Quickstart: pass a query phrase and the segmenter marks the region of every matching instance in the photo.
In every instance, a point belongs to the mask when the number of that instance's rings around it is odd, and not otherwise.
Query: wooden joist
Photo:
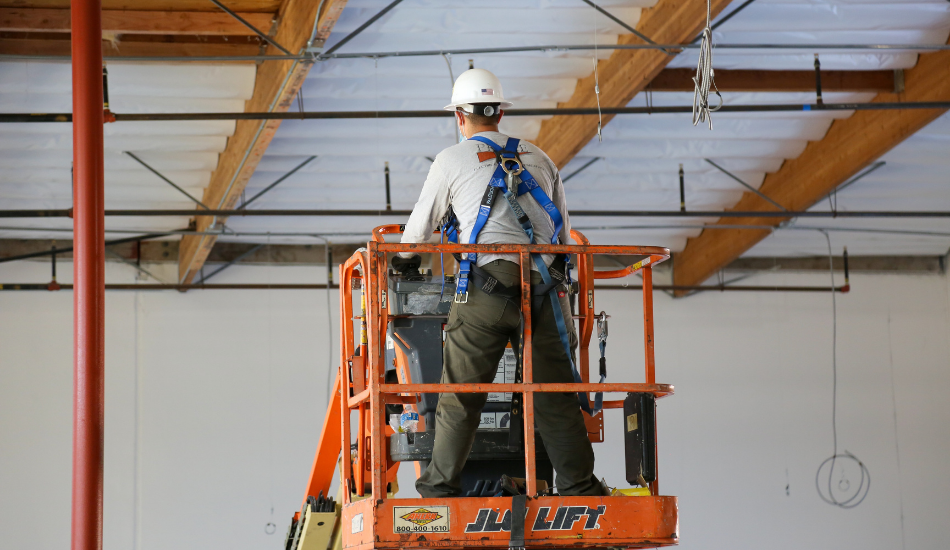
[[[600,94],[600,106],[624,106],[638,93],[646,88],[674,57],[660,50],[615,50],[608,59],[599,61],[597,66]],[[641,33],[660,44],[676,44],[688,42],[700,33],[706,22],[706,2],[694,0],[659,0],[654,7],[643,10],[636,28]],[[555,163],[559,168],[563,168],[573,157],[597,135],[598,116],[556,116],[543,122],[536,143]],[[595,91],[595,74],[579,80],[571,99],[557,106],[561,108],[589,108],[598,106]],[[711,13],[714,18],[731,0],[711,0]],[[643,43],[636,35],[626,34],[619,37],[618,44]],[[613,117],[604,114],[603,123],[608,123]]]
[[[740,92],[813,92],[816,88],[816,76],[814,71],[764,70],[726,70],[716,69],[715,74],[715,81],[719,91]],[[887,70],[873,71],[821,71],[822,88],[823,92],[895,92],[895,71]],[[658,92],[692,92],[694,88],[693,78],[695,74],[695,69],[663,69],[646,89]]]
[[[241,43],[234,39],[226,43],[198,42],[142,41],[132,40],[104,40],[102,44],[104,57],[192,57],[215,56],[254,56],[260,53],[259,43],[255,40]],[[68,35],[62,35],[66,38],[22,38],[0,37],[0,54],[5,55],[38,56],[69,56],[71,52]]]
[[[230,138],[204,193],[202,202],[214,209],[231,209],[237,206],[237,202],[280,125],[280,121],[237,121],[234,135]],[[310,0],[287,0],[280,12],[278,28],[275,37],[276,41],[295,53],[306,47],[317,19],[315,46],[321,46],[330,34],[345,5],[347,0],[328,0],[317,2]],[[313,63],[296,61],[270,61],[259,65],[252,98],[246,102],[246,111],[264,111],[287,112]],[[190,283],[206,260],[216,240],[213,235],[184,236],[179,251],[179,282]],[[200,232],[208,229],[213,222],[224,222],[210,217],[200,217],[195,221]],[[276,48],[270,46],[267,54],[277,54]],[[321,5],[323,11],[316,13]]]
[[[249,36],[255,33],[229,15],[219,10],[215,12],[176,11],[102,10],[102,28],[104,33],[129,34]],[[0,32],[70,32],[70,11],[66,9],[0,8]],[[241,17],[263,32],[268,32],[273,24],[274,14],[260,13],[240,13]]]
[[[216,12],[221,10],[207,0],[101,0],[102,10],[173,11]],[[276,13],[280,7],[282,0],[221,0],[229,9],[239,12]],[[71,0],[0,0],[0,6],[21,8],[25,5],[34,8],[69,9]]]
[[[944,113],[944,109],[910,109],[906,110],[861,110],[846,119],[835,120],[823,139],[809,143],[799,157],[785,161],[779,170],[766,176],[760,191],[788,209],[795,211],[805,210],[897,145]],[[689,239],[684,250],[674,255],[674,285],[700,284],[770,234],[770,229],[718,229],[704,231],[697,237]],[[905,88],[902,93],[879,93],[874,102],[922,101],[950,101],[950,50],[920,55],[916,66],[904,73]],[[746,192],[731,211],[774,211],[774,207],[751,192]],[[777,226],[788,218],[723,218],[717,223]]]

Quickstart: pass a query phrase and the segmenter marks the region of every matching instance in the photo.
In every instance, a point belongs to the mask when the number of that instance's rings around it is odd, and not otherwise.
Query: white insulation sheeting
[[[692,126],[690,115],[618,116],[603,128],[603,141],[592,140],[561,173],[565,178],[595,158],[600,159],[567,182],[568,202],[572,209],[676,210],[679,206],[678,167],[683,164],[688,209],[719,210],[735,205],[745,188],[703,160],[711,159],[756,188],[786,160],[799,155],[809,141],[821,140],[834,120],[850,116],[852,112],[714,113],[714,131]],[[452,119],[287,121],[281,126],[247,191],[250,197],[311,155],[320,156],[256,203],[254,208],[385,208],[384,163],[389,162],[393,209],[412,209],[434,155],[457,140]],[[354,110],[440,109],[449,101],[453,76],[467,69],[469,61],[494,72],[503,80],[505,94],[519,107],[553,107],[571,97],[579,79],[590,74],[594,57],[605,59],[611,51],[537,52],[459,56],[332,60],[314,66],[303,88],[306,109]],[[512,10],[504,0],[480,4],[475,11],[466,3],[406,0],[345,46],[339,52],[376,52],[553,44],[612,44],[624,30],[582,3],[569,0],[526,2],[515,10],[520,16],[490,17],[491,8]],[[950,6],[942,0],[912,2],[856,1],[835,2],[758,0],[716,31],[715,43],[866,44],[944,44],[950,31]],[[595,242],[663,245],[679,251],[708,219],[577,218],[573,222]],[[890,164],[839,196],[839,208],[858,208],[858,193],[868,193],[859,208],[874,209],[914,208],[917,203],[939,204],[928,200],[906,201],[918,179],[932,182],[939,174],[909,178],[921,164],[904,163],[903,173]],[[714,53],[715,68],[813,70],[814,52],[807,50],[719,50]],[[234,219],[230,223],[236,230],[261,231],[361,232],[371,225],[400,219]],[[821,52],[822,67],[831,70],[909,69],[916,64],[917,51],[861,52],[839,50]],[[751,251],[755,254],[820,254],[825,249],[822,235],[787,230]],[[385,0],[357,0],[349,2],[328,44],[336,42],[389,3]],[[813,93],[731,93],[724,98],[729,104],[812,103]],[[911,236],[862,233],[855,253],[898,254]],[[502,130],[529,141],[537,136],[543,117],[511,118],[502,121]],[[627,23],[635,26],[642,8],[654,2],[598,2]],[[945,253],[950,244],[937,236],[914,240],[914,253]],[[691,105],[692,93],[653,93],[652,105]],[[868,93],[825,93],[825,102],[863,102],[874,98]],[[672,61],[669,67],[695,67],[696,51],[688,51]],[[928,193],[945,197],[950,210],[950,192],[933,183]],[[921,154],[939,163],[943,156],[936,145]],[[647,98],[641,93],[629,105],[645,106]],[[336,235],[335,240],[361,240],[363,236]],[[743,3],[737,0],[720,15],[720,19]],[[900,221],[883,225],[902,227],[919,223]],[[837,227],[851,222],[828,220]]]
[[[110,209],[143,208],[193,208],[196,204],[125,154],[129,150],[199,200],[235,126],[234,121],[198,121],[194,122],[128,122],[105,124],[105,206]],[[242,111],[253,90],[255,67],[248,65],[168,64],[108,62],[110,109],[119,113]],[[69,208],[72,204],[72,126],[64,123],[34,124],[0,124],[0,209]],[[0,62],[0,112],[72,112],[71,68],[68,63],[35,62]],[[189,221],[185,218],[108,218],[106,228],[151,230],[183,228]],[[1,226],[71,228],[71,219],[6,220]],[[65,238],[69,233],[51,232],[25,232],[0,229],[0,238]]]
[[[950,113],[944,115],[881,157],[886,164],[837,193],[836,209],[842,211],[893,210],[950,211],[950,119]],[[816,230],[807,231],[800,228],[834,228],[829,233],[834,254],[840,255],[843,247],[847,247],[851,255],[945,255],[950,247],[950,219],[861,219],[849,218],[836,220],[800,219],[794,223],[794,229],[779,230],[746,253],[751,256],[794,256],[827,253],[827,240]],[[833,198],[815,204],[811,211],[831,211]]]
[[[594,159],[599,159],[565,184],[571,209],[678,210],[678,167],[684,165],[687,208],[716,211],[733,206],[745,189],[703,159],[711,159],[754,187],[826,132],[834,120],[849,117],[851,112],[713,113],[714,131],[691,125],[690,115],[619,115],[603,128],[603,142],[594,138],[562,172],[565,178]],[[253,204],[252,208],[384,209],[384,164],[389,162],[393,209],[413,208],[434,155],[457,140],[452,118],[284,121],[246,190],[249,198],[314,154],[319,157]],[[472,64],[496,72],[517,108],[554,107],[572,97],[579,79],[591,75],[594,59],[608,58],[612,51],[557,51],[451,56],[339,59],[315,64],[300,94],[307,111],[441,109],[449,100],[453,79]],[[613,45],[626,30],[578,0],[527,0],[513,6],[509,0],[485,0],[476,7],[460,0],[406,0],[340,49],[340,53],[578,44]],[[715,44],[945,44],[950,30],[950,4],[943,0],[757,0],[715,31]],[[107,126],[107,207],[194,207],[191,202],[120,153],[129,147],[199,198],[234,123],[228,122],[112,124]],[[112,106],[117,112],[242,110],[254,82],[252,66],[111,64]],[[838,209],[950,208],[950,193],[943,166],[950,125],[942,119],[885,157],[888,165],[838,195]],[[0,201],[6,208],[69,205],[69,127],[34,125],[0,127]],[[2,64],[0,103],[5,111],[69,111],[69,66],[37,63]],[[578,218],[573,221],[599,243],[662,245],[678,250],[710,219]],[[314,238],[278,235],[295,232],[330,234],[336,240],[362,241],[374,224],[403,222],[404,218],[233,218],[228,225],[237,232],[272,232],[272,242],[314,242]],[[834,242],[861,254],[945,253],[950,244],[944,237],[862,233],[834,233]],[[716,49],[713,65],[721,69],[814,70],[812,50]],[[830,70],[910,69],[917,63],[917,51],[822,50],[822,68]],[[824,254],[824,238],[813,231],[780,230],[749,254]],[[330,47],[383,8],[391,0],[350,0],[326,46]],[[813,103],[812,93],[728,93],[726,104]],[[801,220],[797,225],[948,228],[943,221]],[[600,0],[599,4],[631,26],[656,0]],[[503,119],[502,131],[530,141],[538,135],[544,116]],[[691,105],[692,93],[657,93],[637,95],[629,105]],[[107,227],[166,228],[184,226],[185,219],[110,219]],[[825,102],[870,101],[873,93],[825,93]],[[696,67],[695,49],[673,58],[669,67]],[[736,0],[719,15],[720,20],[744,3]]]

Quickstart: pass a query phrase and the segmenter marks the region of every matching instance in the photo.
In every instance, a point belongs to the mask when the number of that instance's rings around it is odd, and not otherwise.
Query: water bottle
[[[402,413],[400,417],[400,433],[412,433],[416,432],[419,416],[417,412],[407,410]]]

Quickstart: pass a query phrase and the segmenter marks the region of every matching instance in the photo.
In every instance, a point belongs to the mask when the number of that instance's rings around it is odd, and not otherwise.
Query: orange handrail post
[[[533,384],[533,340],[531,302],[531,257],[527,252],[521,252],[519,256],[521,269],[521,307],[523,314],[524,329],[522,357],[522,384]],[[525,385],[523,392],[524,400],[523,407],[525,451],[526,460],[525,481],[527,494],[533,495],[537,492],[535,445],[534,391]]]
[[[644,343],[645,363],[645,380],[647,384],[655,384],[655,360],[654,337],[653,308],[653,279],[652,266],[643,268],[643,290]]]
[[[387,425],[385,418],[385,408],[379,388],[383,381],[384,375],[385,335],[386,330],[388,305],[382,298],[388,294],[386,253],[376,251],[377,244],[371,241],[368,248],[370,272],[368,279],[374,279],[376,283],[370,296],[372,304],[368,312],[368,320],[373,329],[369,334],[370,396],[369,412],[370,416],[372,472],[372,493],[374,498],[381,498],[386,495],[386,477],[388,457],[386,451],[388,447],[383,428]]]

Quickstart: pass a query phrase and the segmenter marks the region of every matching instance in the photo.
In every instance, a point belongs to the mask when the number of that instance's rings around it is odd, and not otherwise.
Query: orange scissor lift
[[[668,248],[590,245],[582,233],[571,231],[577,245],[485,245],[385,243],[384,235],[401,233],[403,226],[387,225],[374,229],[372,240],[340,266],[341,365],[333,389],[304,500],[306,510],[308,498],[327,494],[339,464],[342,500],[337,506],[335,545],[345,550],[424,548],[634,548],[676,545],[678,540],[677,497],[658,495],[658,480],[649,481],[650,496],[562,496],[538,493],[533,397],[536,392],[635,392],[660,398],[674,393],[671,385],[655,383],[652,267],[670,257]],[[387,383],[385,362],[387,328],[391,319],[388,304],[388,257],[396,252],[459,253],[516,253],[522,267],[521,307],[524,315],[522,382],[501,384],[419,384],[400,376],[400,383]],[[524,511],[523,541],[512,534],[513,497],[397,498],[390,492],[400,464],[390,457],[390,438],[395,432],[387,423],[386,405],[416,406],[421,394],[510,392],[523,394],[525,498],[513,509]],[[578,282],[579,368],[583,383],[532,384],[530,278],[531,253],[574,254]],[[645,383],[589,383],[589,346],[597,318],[594,307],[594,280],[622,277],[642,272],[645,364]],[[644,257],[628,268],[611,271],[594,271],[594,256],[600,254]],[[592,442],[603,442],[603,413],[591,417],[584,412]],[[362,291],[366,310],[354,317],[354,290]],[[624,400],[604,400],[604,409],[623,409]],[[472,530],[485,516],[498,528]],[[361,339],[353,321],[358,319],[366,334]],[[300,511],[294,517],[294,526],[302,517]]]

